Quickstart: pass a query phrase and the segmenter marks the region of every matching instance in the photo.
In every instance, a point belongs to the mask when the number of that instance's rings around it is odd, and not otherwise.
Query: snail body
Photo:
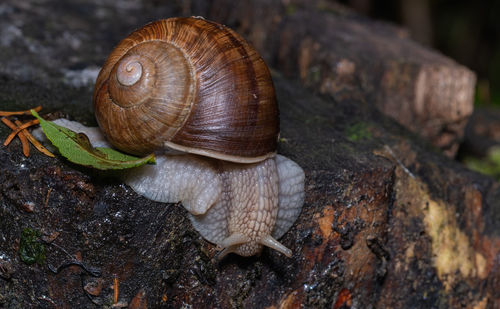
[[[157,164],[144,166],[125,172],[122,177],[136,192],[152,200],[170,203],[180,201],[189,212],[192,225],[206,239],[222,249],[220,257],[232,252],[245,256],[257,255],[265,245],[291,257],[291,251],[277,241],[292,225],[299,214],[304,200],[304,172],[296,163],[276,153],[279,130],[279,114],[271,76],[264,62],[255,50],[237,34],[225,26],[199,18],[172,18],[151,23],[136,31],[120,42],[107,59],[97,79],[93,96],[93,104],[97,121],[102,132],[111,145],[125,152],[136,154],[157,153]],[[91,141],[102,136],[89,136]]]
[[[224,249],[219,255],[219,259],[231,252],[244,256],[249,256],[259,253],[264,245],[272,248],[290,257],[292,252],[277,241],[293,224],[300,212],[303,203],[304,173],[296,163],[280,155],[271,158],[259,163],[242,164],[204,158],[200,156],[188,155],[166,155],[157,157],[157,164],[143,166],[124,174],[124,181],[138,193],[152,200],[162,202],[175,202],[182,201],[183,206],[189,211],[191,224],[204,238]]]

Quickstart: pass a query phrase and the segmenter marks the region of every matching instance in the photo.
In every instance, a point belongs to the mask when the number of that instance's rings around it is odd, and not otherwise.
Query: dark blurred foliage
[[[461,0],[341,0],[339,2],[343,3],[368,16],[379,19],[397,23],[405,27],[410,31],[412,38],[439,51],[476,72],[478,77],[477,102],[482,103],[494,103],[500,105],[500,0],[483,0],[477,1]]]

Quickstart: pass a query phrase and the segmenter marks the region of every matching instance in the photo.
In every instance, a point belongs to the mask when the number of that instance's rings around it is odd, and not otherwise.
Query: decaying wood
[[[267,249],[260,256],[247,258],[230,255],[218,263],[212,259],[218,250],[193,230],[181,205],[156,203],[137,195],[110,175],[76,166],[59,157],[54,159],[36,153],[26,160],[15,147],[0,147],[0,307],[42,307],[98,308],[126,303],[133,308],[183,307],[204,308],[387,308],[495,308],[500,306],[500,186],[492,179],[472,172],[434,151],[418,138],[376,110],[362,88],[336,92],[333,96],[313,95],[298,84],[285,79],[288,70],[275,61],[281,69],[273,74],[282,118],[279,152],[297,162],[306,171],[306,201],[299,219],[280,241],[294,252],[291,259]],[[62,111],[77,120],[91,122],[90,101],[91,91],[62,85],[44,84],[45,80],[19,80],[17,76],[1,71],[0,102],[8,102],[10,110],[22,109],[37,101],[49,111]],[[85,32],[94,53],[89,59],[104,61],[113,44],[105,41],[100,31],[90,31],[95,24],[106,24],[106,33],[116,34],[127,21],[129,31],[138,27],[137,20],[123,18],[127,12],[87,4],[85,11],[98,10],[116,18],[116,22],[82,19],[80,10],[64,12],[65,19],[78,21],[74,29],[71,23],[53,23],[45,37],[54,37],[65,31]],[[27,265],[19,257],[21,234],[26,227],[37,230],[46,249],[44,262]],[[38,20],[51,20],[45,13],[60,7],[60,1],[44,1],[44,10],[30,9],[25,18],[32,25],[22,30],[36,29]],[[159,6],[132,9],[148,20],[174,10],[172,6]],[[5,19],[23,20],[18,9],[5,14]],[[117,303],[113,287],[114,277],[120,283]],[[64,63],[70,57],[59,57],[51,61]],[[266,10],[258,10],[250,14],[266,16]],[[392,77],[410,77],[395,70]],[[0,139],[10,133],[1,126]],[[228,24],[239,19],[225,15]],[[239,26],[251,28],[242,17]],[[43,54],[58,54],[55,50],[45,49]],[[218,0],[210,3],[213,15]],[[363,74],[369,75],[370,70],[364,67]],[[269,27],[269,36],[277,32]],[[349,64],[341,70],[350,71]],[[398,32],[382,27],[393,34]]]
[[[0,243],[2,257],[12,270],[11,278],[30,278],[28,284],[8,278],[0,289],[1,300],[10,305],[16,296],[23,303],[29,301],[29,293],[44,296],[61,306],[84,307],[113,301],[114,292],[111,288],[115,274],[120,280],[120,300],[129,301],[142,289],[150,306],[236,307],[292,306],[321,307],[349,303],[361,306],[427,308],[439,303],[454,307],[463,304],[498,306],[499,251],[498,216],[500,189],[495,181],[467,171],[437,154],[431,153],[416,140],[362,102],[349,100],[343,102],[315,97],[275,75],[282,116],[282,141],[279,151],[297,162],[306,170],[306,203],[298,221],[281,241],[294,251],[292,259],[266,249],[260,257],[246,258],[231,255],[218,264],[212,259],[218,250],[193,230],[182,207],[152,202],[138,196],[112,178],[70,165],[61,159],[54,161],[37,154],[20,169],[18,152],[3,148],[0,154],[0,189],[2,193],[1,226],[4,238]],[[24,227],[39,229],[45,235],[62,232],[51,242],[59,246],[47,245],[47,264],[29,266],[19,261],[18,240]],[[76,265],[68,264],[71,260],[59,247],[74,255],[90,269],[98,268],[100,276]],[[33,213],[25,213],[22,206],[27,200],[36,204]],[[103,287],[89,294],[89,285]],[[59,269],[56,275],[48,266]],[[49,189],[51,199],[45,201]]]
[[[454,156],[462,139],[466,123],[473,110],[473,99],[475,88],[475,74],[467,68],[436,52],[422,46],[408,38],[407,32],[390,25],[365,19],[340,6],[322,1],[242,1],[235,5],[231,0],[215,0],[208,11],[208,17],[223,21],[247,36],[272,66],[280,70],[287,77],[300,79],[303,84],[320,93],[331,95],[340,100],[348,96],[358,98],[374,105],[385,114],[427,139],[450,157]]]

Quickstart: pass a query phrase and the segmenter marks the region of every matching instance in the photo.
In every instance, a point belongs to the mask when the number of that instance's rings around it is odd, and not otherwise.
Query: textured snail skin
[[[255,164],[239,164],[211,159],[193,155],[157,156],[157,164],[143,166],[125,174],[124,181],[136,192],[152,200],[169,203],[181,201],[183,205],[190,213],[190,219],[195,229],[206,239],[224,249],[219,255],[219,259],[231,252],[244,256],[259,254],[264,245],[279,251],[287,256],[291,256],[291,251],[277,241],[294,223],[301,210],[304,198],[304,172],[296,163],[280,155]]]
[[[180,202],[188,210],[193,227],[206,239],[224,250],[219,254],[218,259],[231,252],[244,256],[250,256],[260,253],[264,245],[277,250],[287,256],[291,256],[291,251],[276,240],[286,233],[293,224],[300,213],[304,200],[304,172],[296,163],[281,155],[277,155],[262,162],[251,164],[240,164],[189,154],[178,155],[157,155],[156,165],[146,165],[123,172],[120,177],[136,192],[151,200],[168,203]],[[87,135],[93,146],[104,147],[111,147],[98,128],[85,126],[77,122],[59,119],[54,123]]]
[[[268,69],[261,57],[248,43],[232,30],[222,25],[199,18],[172,18],[151,23],[136,31],[120,42],[107,59],[97,79],[93,97],[93,104],[98,124],[112,145],[123,151],[135,154],[148,154],[168,144],[170,148],[236,162],[258,162],[274,155],[279,131],[279,117],[272,80]]]

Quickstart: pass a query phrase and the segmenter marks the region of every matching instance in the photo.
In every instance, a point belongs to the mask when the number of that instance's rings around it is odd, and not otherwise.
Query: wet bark
[[[72,165],[60,157],[52,159],[36,153],[25,159],[18,140],[0,149],[0,307],[85,308],[111,306],[114,302],[114,283],[119,282],[118,299],[134,308],[181,307],[190,305],[196,308],[268,307],[369,308],[450,308],[459,307],[494,308],[500,306],[500,201],[500,187],[494,180],[470,171],[443,155],[423,140],[381,113],[359,88],[329,96],[312,93],[297,81],[289,81],[287,69],[274,61],[278,69],[273,74],[281,113],[281,140],[278,152],[297,162],[306,172],[306,200],[299,219],[280,241],[294,251],[291,259],[267,249],[259,256],[248,258],[231,255],[220,262],[212,260],[217,250],[192,228],[181,205],[156,203],[139,196],[108,174]],[[22,20],[7,49],[0,56],[3,63],[9,53],[19,53],[21,67],[7,65],[0,70],[0,109],[25,109],[41,103],[49,117],[62,116],[95,125],[90,106],[91,86],[75,87],[75,75],[82,79],[94,65],[100,65],[114,44],[129,31],[148,20],[194,10],[190,7],[171,7],[149,2],[133,8],[130,3],[104,4],[77,3],[64,8],[56,1],[48,1],[42,5],[30,2],[23,7],[8,1],[0,29],[16,20]],[[28,266],[20,257],[29,247],[38,254],[38,261]],[[63,49],[62,41],[47,42],[47,37],[64,37],[76,46]],[[47,13],[58,9],[67,20],[63,23]],[[22,231],[40,232],[30,243]],[[20,51],[29,44],[43,52]],[[10,131],[1,125],[0,138],[5,138]],[[37,26],[43,20],[49,26],[41,33]],[[142,17],[122,18],[133,11]],[[370,75],[370,69],[364,68],[363,74]],[[46,68],[48,62],[59,67]]]
[[[454,156],[463,137],[465,125],[472,112],[476,75],[465,67],[442,55],[411,40],[406,30],[391,25],[362,18],[334,2],[320,1],[268,1],[242,1],[237,4],[228,0],[217,0],[208,9],[207,16],[216,20],[222,20],[249,38],[269,63],[289,78],[299,79],[306,87],[322,94],[328,94],[340,100],[351,97],[363,100],[375,106],[383,113],[429,141],[450,157]],[[197,1],[190,5],[197,9]]]

